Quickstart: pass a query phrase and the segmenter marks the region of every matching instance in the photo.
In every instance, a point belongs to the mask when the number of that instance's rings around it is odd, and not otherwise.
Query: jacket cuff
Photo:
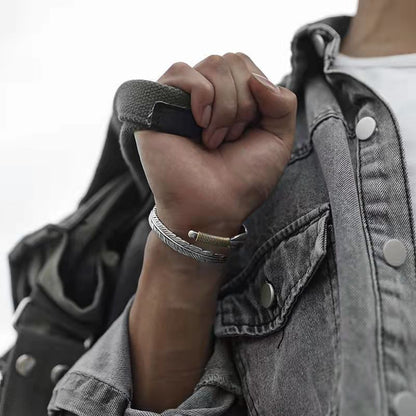
[[[62,378],[55,387],[48,408],[48,416],[72,415],[81,416],[122,416],[142,416],[161,415],[166,416],[194,414],[197,409],[199,414],[213,416],[237,414],[243,415],[244,402],[242,398],[239,379],[235,368],[225,339],[216,338],[213,352],[193,393],[176,409],[168,409],[160,413],[156,413],[132,408],[133,387],[129,341],[128,324],[129,312],[134,299],[134,295],[127,304],[121,315],[97,341],[91,349],[84,354]]]

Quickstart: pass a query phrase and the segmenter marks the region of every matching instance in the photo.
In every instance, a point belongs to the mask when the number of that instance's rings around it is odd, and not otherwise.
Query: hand
[[[279,180],[290,158],[294,138],[297,104],[296,95],[284,87],[274,87],[270,81],[263,79],[269,87],[258,81],[252,73],[264,75],[248,56],[242,53],[228,53],[222,56],[211,55],[193,67],[181,62],[174,63],[159,79],[159,83],[177,87],[191,94],[191,109],[196,122],[203,128],[202,144],[198,144],[185,137],[147,130],[134,132],[140,157],[144,170],[155,199],[158,215],[165,225],[184,238],[190,228],[218,235],[229,236],[238,231],[242,222],[265,201]]]

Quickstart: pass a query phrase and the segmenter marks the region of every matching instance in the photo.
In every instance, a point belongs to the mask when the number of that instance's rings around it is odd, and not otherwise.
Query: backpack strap
[[[33,293],[31,297],[24,298],[15,314],[15,328],[17,332],[17,340],[14,346],[3,358],[3,384],[0,390],[0,414],[9,416],[32,415],[44,415],[54,386],[58,381],[92,343],[89,337],[90,332],[88,327],[75,321],[50,301],[48,297],[39,290]]]
[[[138,193],[130,174],[126,173],[106,184],[73,213],[58,224],[50,224],[22,239],[9,255],[14,300],[18,302],[14,321],[18,340],[3,361],[3,384],[1,391],[0,415],[19,416],[29,414],[35,416],[44,416],[55,384],[59,379],[107,328],[107,322],[119,268],[119,264],[111,259],[122,255],[136,222],[143,196]]]

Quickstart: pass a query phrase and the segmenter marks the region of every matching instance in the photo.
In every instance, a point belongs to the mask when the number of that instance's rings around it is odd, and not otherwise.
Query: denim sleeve
[[[226,339],[216,338],[213,352],[205,368],[203,373],[192,394],[175,409],[168,409],[160,413],[131,408],[133,391],[128,328],[128,315],[134,296],[128,303],[121,315],[102,336],[89,351],[84,354],[73,366],[58,383],[55,387],[48,406],[48,416],[152,416],[156,415],[171,416],[175,415],[240,416],[247,414],[239,379],[229,350],[226,343]]]

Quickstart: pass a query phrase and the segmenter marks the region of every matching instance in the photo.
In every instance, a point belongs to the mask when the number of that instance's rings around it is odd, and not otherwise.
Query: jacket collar
[[[287,87],[297,93],[302,89],[305,79],[312,75],[322,71],[330,67],[339,51],[340,44],[348,30],[352,16],[346,15],[336,16],[329,17],[304,25],[296,31],[291,43],[291,62],[292,70],[286,81]]]

